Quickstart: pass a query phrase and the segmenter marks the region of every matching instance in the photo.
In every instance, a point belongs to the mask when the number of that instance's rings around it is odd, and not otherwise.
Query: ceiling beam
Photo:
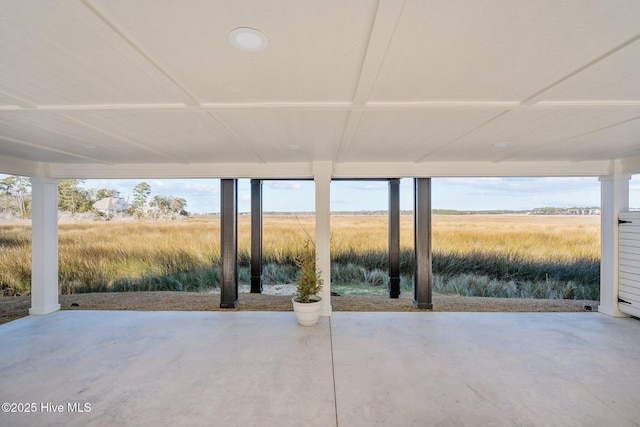
[[[255,111],[335,111],[339,112],[358,111],[406,111],[421,110],[426,111],[448,109],[456,110],[489,109],[502,108],[512,110],[529,110],[552,109],[556,110],[623,109],[634,109],[640,111],[640,101],[606,100],[599,101],[544,101],[531,105],[522,105],[518,102],[504,101],[417,101],[413,102],[393,101],[388,102],[380,101],[372,101],[356,107],[350,102],[281,102],[241,103],[204,103],[198,106],[187,106],[183,104],[112,104],[54,105],[32,106],[4,105],[0,105],[0,111],[11,111],[27,113],[31,110],[61,112],[94,111],[98,112],[102,111],[177,112],[214,112],[234,110]]]
[[[456,162],[426,162],[422,163],[406,162],[389,163],[383,162],[369,162],[357,163],[353,162],[341,163],[336,163],[334,167],[334,176],[348,178],[398,177],[531,177],[558,176],[599,176],[608,174],[609,161],[572,162],[566,161],[530,161],[497,163],[480,161]]]
[[[634,156],[636,157],[627,158],[620,160],[621,169],[625,173],[636,174],[640,174],[640,156]]]
[[[189,106],[182,104],[98,104],[90,105],[86,104],[80,105],[48,105],[35,107],[40,111],[68,112],[87,111],[129,111],[152,112],[158,111],[167,112],[198,112],[238,110],[253,111],[267,110],[286,111],[348,111],[352,109],[352,104],[345,102],[337,102],[333,103],[319,102],[314,103],[306,102],[302,103],[290,102],[272,102],[268,103],[225,103],[215,104],[209,103],[196,106]],[[0,111],[26,111],[25,108],[14,105],[4,105],[0,107]]]
[[[368,101],[388,48],[404,5],[404,0],[380,0],[369,39],[369,42],[362,66],[356,90],[353,99],[353,105],[358,106],[363,105]]]
[[[404,0],[380,0],[369,39],[368,45],[361,68],[357,86],[353,98],[353,104],[354,108],[363,107],[368,101],[391,40],[404,5]],[[344,129],[337,156],[337,161],[342,161],[348,153],[351,143],[362,117],[362,111],[355,110],[350,113]]]
[[[26,160],[7,157],[0,156],[0,173],[13,175],[28,176],[36,176],[40,175],[40,163]]]
[[[436,177],[533,177],[556,176],[601,176],[610,174],[611,162],[607,160],[578,162],[560,161],[532,161],[495,163],[487,162],[432,162],[419,164],[412,162],[363,162],[333,163],[333,178],[356,179],[369,178]],[[101,179],[110,178],[114,179],[189,178],[244,178],[267,179],[308,179],[313,177],[313,162],[298,162],[296,163],[240,163],[160,164],[135,164],[101,165],[81,163],[65,164],[47,164],[48,176],[52,178]],[[629,171],[640,169],[640,159],[637,158],[624,164]]]

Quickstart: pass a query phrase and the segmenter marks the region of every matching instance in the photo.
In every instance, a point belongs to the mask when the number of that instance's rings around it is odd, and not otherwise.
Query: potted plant
[[[318,322],[322,305],[322,299],[318,294],[322,288],[322,280],[320,277],[320,271],[316,269],[316,265],[315,250],[311,249],[311,243],[307,242],[304,251],[296,260],[296,264],[301,270],[301,276],[296,285],[296,296],[292,299],[294,311],[299,324],[303,326],[310,326],[314,325]]]

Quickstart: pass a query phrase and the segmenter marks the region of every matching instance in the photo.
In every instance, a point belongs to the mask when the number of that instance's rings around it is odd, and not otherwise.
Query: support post
[[[29,311],[29,315],[42,315],[51,313],[60,309],[58,297],[58,220],[57,216],[58,208],[58,180],[36,177],[32,177],[32,262],[31,285],[31,307]]]
[[[221,297],[220,308],[235,308],[238,303],[237,251],[237,179],[221,179],[221,254],[222,258],[221,285]]]
[[[627,174],[614,174],[600,177],[601,187],[601,257],[600,280],[600,303],[598,311],[607,315],[615,317],[623,317],[627,316],[618,309],[618,290],[619,286],[618,279],[618,216],[621,211],[629,210],[629,181],[631,176]]]
[[[263,230],[262,189],[262,180],[258,179],[251,179],[251,289],[251,293],[262,293],[262,252]]]
[[[414,295],[414,305],[420,309],[432,309],[432,259],[431,236],[431,178],[415,178],[414,183],[414,212],[415,218],[414,222],[415,256]]]
[[[330,190],[331,178],[333,171],[333,164],[329,161],[317,161],[313,163],[313,171],[315,186],[315,217],[316,239],[316,265],[320,272],[321,279],[323,280],[323,287],[320,295],[323,302],[321,316],[331,316],[332,309],[331,304],[330,238]]]
[[[389,179],[389,227],[388,231],[389,271],[388,293],[390,298],[399,298],[400,294],[400,179]]]

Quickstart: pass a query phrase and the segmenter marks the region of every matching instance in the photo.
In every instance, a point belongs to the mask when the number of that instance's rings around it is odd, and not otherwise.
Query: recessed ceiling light
[[[230,32],[228,37],[231,44],[237,48],[248,51],[259,51],[265,49],[268,44],[268,39],[263,33],[255,29],[246,27],[240,27],[234,29]]]

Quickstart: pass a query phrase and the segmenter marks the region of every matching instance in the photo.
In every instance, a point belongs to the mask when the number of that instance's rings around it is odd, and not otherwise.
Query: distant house
[[[130,207],[123,199],[119,198],[112,197],[108,197],[100,200],[93,204],[93,208],[97,211],[101,212],[108,215],[115,214],[126,210]]]
[[[601,209],[597,207],[575,207],[571,208],[549,207],[545,207],[541,208],[536,208],[531,211],[531,215],[601,215]]]

